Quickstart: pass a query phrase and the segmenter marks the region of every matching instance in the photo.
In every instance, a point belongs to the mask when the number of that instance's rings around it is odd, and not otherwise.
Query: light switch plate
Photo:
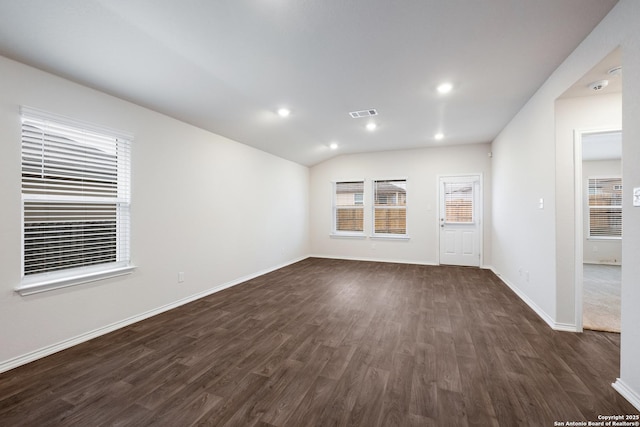
[[[638,207],[640,207],[640,187],[635,187],[633,190],[633,206]]]

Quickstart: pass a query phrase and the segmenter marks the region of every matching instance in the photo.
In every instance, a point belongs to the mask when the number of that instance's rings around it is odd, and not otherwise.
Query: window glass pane
[[[374,233],[391,234],[406,234],[406,209],[393,209],[375,208],[374,212],[375,220],[375,226]]]
[[[337,182],[336,185],[336,206],[350,206],[361,205],[363,200],[364,182]]]
[[[622,237],[622,211],[621,207],[591,207],[589,218],[590,236],[595,237]]]
[[[609,237],[618,238],[622,236],[622,183],[621,178],[589,178],[588,183],[589,225],[589,237]]]
[[[388,234],[403,235],[407,234],[406,219],[406,202],[407,198],[406,189],[406,180],[376,180],[374,184],[374,234]]]
[[[335,183],[334,206],[334,231],[339,232],[364,232],[363,206],[364,202],[364,181],[357,181],[355,182],[339,182]]]
[[[447,182],[444,189],[445,193],[445,221],[448,223],[471,223],[474,221],[473,216],[473,182],[463,183],[459,183]]]
[[[375,181],[374,186],[375,206],[406,206],[406,180],[386,180],[384,181]]]
[[[363,232],[363,208],[357,209],[336,209],[336,231],[344,231]]]
[[[41,202],[26,202],[24,208],[24,239],[25,275],[117,261],[117,221],[118,209],[116,204],[98,204],[94,205],[67,203]]]

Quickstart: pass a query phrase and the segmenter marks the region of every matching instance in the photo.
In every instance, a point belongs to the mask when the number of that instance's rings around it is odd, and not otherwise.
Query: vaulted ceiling
[[[435,146],[490,142],[549,76],[613,7],[617,0],[412,0],[400,2],[385,0],[48,0],[0,0],[0,54],[149,108],[303,165],[313,165],[338,154]],[[349,111],[376,109],[378,116],[351,119]],[[442,95],[435,89],[444,81],[454,85],[450,93]],[[286,107],[291,113],[283,118],[276,111]],[[378,126],[373,132],[364,127],[371,120]]]

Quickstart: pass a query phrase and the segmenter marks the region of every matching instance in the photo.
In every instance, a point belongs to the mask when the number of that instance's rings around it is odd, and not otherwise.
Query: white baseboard
[[[434,266],[439,265],[435,263],[418,261],[399,259],[386,259],[363,257],[352,257],[329,255],[322,255],[314,254],[309,256],[313,258],[332,259],[355,261],[375,262],[388,263],[410,264],[415,265],[425,265]]]
[[[518,288],[499,274],[495,269],[491,268],[491,271],[504,283],[542,319],[548,324],[548,326],[554,330],[569,332],[579,332],[578,328],[575,324],[571,324],[556,322],[554,319]]]
[[[640,412],[640,394],[631,389],[630,387],[619,378],[617,378],[616,382],[613,383],[612,386],[615,390],[627,400]]]
[[[224,283],[196,294],[186,297],[171,303],[96,329],[77,336],[42,348],[0,363],[0,373],[13,369],[17,367],[50,355],[108,333],[170,310],[220,291],[231,287],[308,258],[308,256],[304,256],[286,262],[282,264]]]
[[[617,266],[621,266],[622,264],[621,262],[617,262],[597,261],[583,261],[583,264],[596,265],[606,265]]]

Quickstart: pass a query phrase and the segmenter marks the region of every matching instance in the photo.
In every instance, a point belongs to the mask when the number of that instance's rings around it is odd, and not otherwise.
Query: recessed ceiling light
[[[453,85],[450,83],[446,82],[441,84],[437,87],[437,91],[441,94],[446,94],[450,92],[453,88]]]
[[[329,147],[332,150],[336,150],[338,148],[338,144],[334,142],[330,144]]]
[[[366,129],[370,131],[374,131],[377,127],[376,123],[372,122],[368,122],[366,126]]]
[[[290,110],[286,108],[279,108],[277,112],[279,116],[284,117],[288,117],[290,114]]]
[[[434,136],[435,139],[438,140],[442,140],[444,138],[444,134],[442,133],[436,133]]]

